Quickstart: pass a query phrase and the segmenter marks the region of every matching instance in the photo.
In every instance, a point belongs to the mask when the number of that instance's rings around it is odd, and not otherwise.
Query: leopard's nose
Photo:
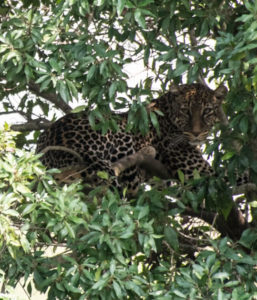
[[[199,130],[194,130],[193,132],[192,130],[192,135],[193,133],[194,137],[198,137],[201,133],[201,131]]]
[[[205,135],[204,129],[203,131],[202,128],[198,128],[197,130],[191,130],[191,138],[194,139],[199,139],[204,135]]]

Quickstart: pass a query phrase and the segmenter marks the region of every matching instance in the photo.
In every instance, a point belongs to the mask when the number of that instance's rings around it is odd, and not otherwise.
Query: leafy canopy
[[[257,4],[251,1],[229,0],[200,1],[150,0],[61,0],[13,1],[5,0],[0,2],[0,93],[1,117],[19,115],[23,124],[12,124],[11,129],[21,132],[17,135],[6,127],[0,134],[0,281],[2,291],[10,291],[22,277],[27,283],[27,292],[32,294],[32,280],[37,290],[47,293],[49,299],[256,299],[256,195],[249,190],[234,202],[231,189],[223,182],[225,172],[232,186],[236,182],[235,168],[240,173],[247,169],[250,173],[250,180],[256,184],[257,162],[256,144],[257,126],[257,108],[256,95],[257,83],[256,52]],[[149,122],[158,127],[158,111],[148,114],[144,104],[168,89],[170,82],[205,82],[210,85],[225,83],[230,89],[223,107],[230,124],[216,127],[206,147],[206,153],[214,155],[213,166],[219,175],[213,179],[200,179],[187,183],[180,173],[181,183],[163,190],[158,189],[160,183],[156,178],[150,191],[141,191],[135,199],[127,200],[105,186],[98,187],[87,194],[80,183],[62,187],[56,184],[52,176],[57,170],[45,170],[34,155],[23,147],[35,143],[39,130],[49,127],[49,122],[77,107],[77,111],[87,107],[91,126],[100,126],[104,134],[108,129],[117,130],[116,116],[112,110],[128,110],[129,129],[147,133]],[[132,68],[135,79],[140,65],[144,68],[144,78],[132,85],[129,74]],[[63,249],[60,254],[53,253],[53,258],[45,251],[47,247]],[[205,222],[196,224],[192,217],[197,217]]]

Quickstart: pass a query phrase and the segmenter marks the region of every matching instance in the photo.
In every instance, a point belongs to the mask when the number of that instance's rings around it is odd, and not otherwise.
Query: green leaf
[[[102,6],[105,2],[105,0],[94,0],[94,5],[98,6]]]
[[[75,237],[75,233],[72,227],[69,223],[65,221],[64,223],[67,230],[70,236],[70,237],[74,239]]]
[[[87,105],[82,105],[75,107],[72,111],[72,113],[78,113],[84,111],[85,111],[85,110],[87,107]]]
[[[1,44],[3,45],[0,45],[0,53],[2,53],[6,51],[8,48],[9,50],[9,46],[5,44]]]
[[[34,82],[38,84],[41,83],[47,79],[51,78],[50,77],[50,75],[48,74],[46,74],[42,76],[38,78],[38,79]]]
[[[154,0],[140,0],[138,4],[139,7],[143,7],[146,6],[151,3],[154,3]]]
[[[140,105],[140,120],[138,120],[139,122],[139,128],[142,134],[145,134],[148,130],[148,114],[145,106],[144,105]]]
[[[77,294],[82,294],[82,290],[81,289],[74,286],[70,283],[64,282],[64,285],[66,289],[70,292]]]
[[[221,159],[224,160],[228,160],[234,156],[235,154],[235,152],[228,152],[224,154]]]
[[[7,53],[2,57],[1,62],[2,64],[12,59],[13,58],[18,58],[18,59],[20,58],[20,54],[19,52],[15,50],[11,50],[11,51]]]
[[[201,27],[200,36],[203,37],[207,35],[209,28],[209,21],[208,19],[204,19],[201,25]]]
[[[52,276],[48,277],[40,282],[39,281],[39,285],[40,289],[44,289],[42,288],[47,287],[51,285],[51,283],[52,283],[56,280],[57,276],[57,273],[53,274]]]
[[[118,299],[123,299],[122,291],[120,285],[115,281],[113,281],[113,287],[115,292]]]
[[[160,131],[158,119],[155,113],[156,112],[150,111],[150,118],[151,122],[156,130],[158,135],[159,133],[160,135]]]
[[[135,225],[133,224],[131,224],[120,236],[121,239],[126,239],[131,238],[134,234]]]
[[[184,173],[180,170],[177,170],[178,174],[179,180],[180,181],[182,185],[184,185],[185,179]]]
[[[20,239],[21,245],[24,251],[24,252],[29,253],[30,248],[30,244],[26,237],[23,235],[22,235]]]
[[[183,5],[187,8],[187,10],[191,11],[189,10],[191,9],[190,6],[189,0],[182,0]]]
[[[94,47],[97,55],[101,56],[102,57],[106,57],[106,49],[103,43],[99,43],[101,44],[96,44]]]
[[[118,0],[117,7],[117,12],[119,16],[121,15],[125,6],[126,0]]]
[[[172,293],[179,297],[183,299],[187,299],[187,295],[176,289],[175,289],[171,292],[174,292]]]
[[[144,20],[144,15],[142,15],[142,10],[137,8],[135,11],[134,16],[136,21],[139,25],[140,27],[145,28],[146,28],[145,19]]]
[[[92,287],[92,289],[98,290],[101,291],[107,284],[109,280],[109,277],[106,276],[106,278],[102,278],[95,283]]]
[[[17,183],[15,186],[15,189],[22,194],[30,194],[31,192],[31,190],[26,186],[21,183]]]
[[[33,79],[34,75],[33,77],[33,72],[31,68],[30,69],[29,65],[25,65],[24,71],[26,76],[27,81],[31,81],[29,80]]]
[[[73,82],[67,79],[65,79],[65,81],[69,89],[70,95],[71,95],[76,99],[78,99],[78,93],[77,89],[73,83]]]
[[[230,278],[230,274],[229,274],[226,272],[217,272],[219,273],[215,273],[212,278],[215,279],[219,279],[223,281],[223,280],[228,279]]]
[[[26,205],[24,210],[22,211],[22,215],[24,216],[30,213],[34,210],[36,210],[34,209],[38,206],[37,205],[36,203],[31,203],[27,205]]]
[[[97,65],[92,65],[89,70],[87,76],[87,81],[89,81],[93,78],[95,74],[97,69],[96,66]]]
[[[16,211],[12,209],[8,209],[4,210],[0,213],[7,215],[15,217],[18,217],[19,215],[20,214]]]
[[[57,61],[53,58],[50,58],[49,61],[50,65],[53,69],[55,71],[58,73],[62,72],[61,71],[61,68]]]
[[[117,90],[117,88],[118,82],[114,82],[116,81],[112,82],[112,83],[109,89],[109,98],[112,99],[113,99]]]
[[[101,178],[101,179],[108,180],[109,178],[109,174],[107,172],[103,171],[98,171],[97,174],[97,176]]]
[[[245,115],[240,121],[239,125],[240,129],[243,133],[247,133],[248,129],[249,120],[248,119]]]
[[[142,219],[143,218],[149,214],[149,206],[143,206],[145,207],[140,207],[140,211],[138,216],[138,220]]]
[[[177,77],[183,74],[189,67],[189,65],[188,64],[184,64],[182,61],[178,60],[176,66],[176,68],[173,73],[173,77]]]
[[[71,99],[67,85],[61,80],[59,80],[57,85],[57,89],[60,94],[60,95],[65,102],[69,102]]]
[[[164,235],[166,240],[171,247],[176,251],[178,251],[179,247],[179,243],[176,231],[172,228],[170,226],[166,226],[164,229]]]
[[[45,80],[40,86],[40,92],[41,92],[47,89],[48,88],[51,81],[51,78],[49,78]]]
[[[125,283],[125,287],[130,290],[137,294],[139,296],[145,296],[145,294],[139,285],[132,281],[126,281]]]
[[[250,249],[255,242],[256,242],[257,238],[257,233],[253,230],[249,228],[250,229],[246,229],[243,233],[239,241],[240,244],[249,249]]]

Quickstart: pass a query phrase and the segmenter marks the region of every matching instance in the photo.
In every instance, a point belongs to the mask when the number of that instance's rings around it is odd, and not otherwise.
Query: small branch
[[[30,131],[46,129],[50,127],[52,123],[53,122],[48,121],[44,119],[37,119],[28,122],[24,124],[15,124],[11,125],[11,129],[15,131],[25,132],[26,131]]]
[[[27,85],[29,86],[29,90],[38,96],[39,96],[49,101],[54,104],[57,108],[61,109],[65,114],[70,113],[72,109],[62,98],[55,93],[49,92],[40,92],[40,86],[37,84],[33,82],[31,82]]]

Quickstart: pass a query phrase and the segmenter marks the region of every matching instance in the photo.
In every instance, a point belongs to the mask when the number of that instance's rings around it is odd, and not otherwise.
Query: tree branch
[[[189,32],[189,36],[191,45],[193,50],[195,50],[201,57],[201,55],[198,50],[197,47],[198,45],[196,37],[194,28],[192,28]],[[202,70],[200,70],[199,73],[198,78],[198,82],[204,85],[204,86],[208,86],[205,81],[204,78],[204,76]]]
[[[131,155],[126,156],[111,164],[111,166],[116,176],[120,176],[122,172],[131,167],[136,165],[142,169],[146,171],[149,177],[155,176],[164,179],[170,179],[172,174],[169,174],[166,167],[160,161],[155,159],[156,153],[155,147],[148,146],[141,149],[137,152]],[[75,165],[62,169],[62,172],[68,173],[64,176],[72,176],[74,172],[77,174],[81,173],[86,167],[82,157],[75,151],[67,147],[63,146],[48,146],[42,150],[41,153],[45,153],[49,151],[62,151],[70,153],[78,159],[78,165]],[[253,183],[248,183],[233,188],[232,194],[235,195],[252,192],[257,192],[257,186]],[[46,124],[46,128],[50,126],[51,122],[50,121],[50,125]],[[22,125],[16,125],[19,126],[24,126]]]
[[[152,146],[148,146],[143,148],[137,152],[131,155],[122,158],[112,164],[111,166],[114,171],[115,175],[118,176],[124,171],[129,168],[136,165],[146,171],[149,176],[156,176],[161,178],[166,179],[170,178],[165,166],[159,161],[154,158],[156,154],[156,150]],[[78,164],[61,169],[61,174],[56,175],[57,180],[61,182],[67,182],[67,180],[75,178],[82,172],[87,168],[84,162],[82,157],[75,151],[71,149],[64,146],[48,146],[41,151],[41,153],[45,153],[49,151],[63,151],[71,154],[78,159]]]
[[[12,124],[10,128],[15,131],[25,132],[26,131],[40,130],[49,128],[51,125],[53,123],[45,119],[40,119],[42,118],[34,120],[28,122],[24,124]]]
[[[162,179],[166,179],[170,178],[165,166],[159,161],[155,159],[156,153],[156,151],[154,147],[150,146],[143,148],[137,152],[131,155],[124,157],[117,161],[112,164],[112,167],[114,171],[116,176],[119,176],[121,172],[135,165],[136,165],[145,170],[151,176],[156,176],[161,178]]]
[[[186,209],[182,214],[182,215],[194,217],[201,219],[215,228],[219,232],[220,232],[222,236],[229,236],[232,240],[237,240],[240,238],[243,231],[248,228],[248,225],[240,210],[234,205],[231,210],[226,220],[222,214],[222,213],[217,214],[216,212],[211,212],[203,210],[199,211],[196,211],[188,207]],[[174,208],[174,203],[170,203],[168,208]]]
[[[40,86],[37,84],[33,82],[29,82],[28,86],[30,91],[38,96],[39,96],[49,101],[54,104],[57,108],[61,109],[65,114],[70,113],[72,109],[62,98],[55,93],[49,92],[40,92]]]
[[[248,183],[238,186],[234,187],[233,190],[232,194],[235,195],[246,194],[251,193],[255,193],[256,195],[257,191],[257,187],[256,184],[252,183]]]

